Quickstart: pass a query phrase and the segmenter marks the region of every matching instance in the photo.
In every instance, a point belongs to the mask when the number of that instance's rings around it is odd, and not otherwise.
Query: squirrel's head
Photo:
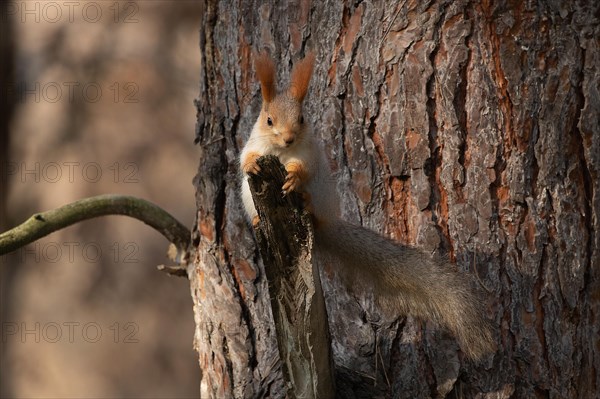
[[[295,64],[292,71],[288,88],[283,92],[277,94],[275,82],[276,71],[273,61],[264,51],[256,57],[255,62],[256,73],[261,84],[261,91],[263,100],[261,112],[257,122],[261,131],[271,136],[275,145],[284,148],[292,146],[304,132],[305,128],[304,117],[302,111],[302,102],[307,92],[311,77],[315,58],[313,53],[309,53],[306,57]]]

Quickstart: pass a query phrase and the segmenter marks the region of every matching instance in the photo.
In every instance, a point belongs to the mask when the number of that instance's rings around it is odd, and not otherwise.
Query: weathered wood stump
[[[257,160],[262,172],[250,177],[249,181],[254,201],[260,220],[255,229],[256,235],[267,277],[279,351],[290,398],[334,398],[333,376],[327,315],[318,269],[313,261],[313,229],[310,215],[303,207],[301,195],[294,192],[285,196],[281,190],[287,172],[275,156],[267,156]]]

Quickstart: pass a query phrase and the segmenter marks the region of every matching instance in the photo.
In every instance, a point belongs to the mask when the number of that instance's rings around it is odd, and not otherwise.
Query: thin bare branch
[[[158,206],[148,201],[131,196],[108,194],[83,199],[55,209],[35,214],[26,221],[12,229],[0,234],[0,255],[4,255],[54,232],[79,222],[101,216],[114,215],[126,215],[139,220],[150,226],[159,232],[183,252],[187,249],[190,239],[190,231],[170,214]]]

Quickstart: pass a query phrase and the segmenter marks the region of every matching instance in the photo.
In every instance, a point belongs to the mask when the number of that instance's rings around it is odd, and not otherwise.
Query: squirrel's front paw
[[[287,172],[287,175],[284,184],[282,188],[283,193],[286,195],[293,191],[299,191],[304,181],[306,176],[306,172],[302,164],[294,162],[286,164],[285,168]]]
[[[259,165],[257,164],[257,160],[260,156],[260,154],[254,153],[250,153],[246,158],[243,163],[242,165],[242,169],[245,174],[257,174],[259,173],[261,169]]]
[[[285,182],[282,188],[283,193],[286,195],[293,191],[295,191],[300,188],[301,183],[301,179],[300,178],[297,174],[293,172],[289,172],[286,177]]]

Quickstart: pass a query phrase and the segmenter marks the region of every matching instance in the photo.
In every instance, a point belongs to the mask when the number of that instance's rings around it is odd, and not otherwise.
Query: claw
[[[282,188],[283,193],[287,195],[288,194],[293,191],[296,191],[300,186],[300,180],[299,176],[295,173],[293,172],[289,172],[286,177],[286,179],[284,184]]]
[[[255,153],[250,153],[246,158],[242,168],[245,174],[258,174],[261,170],[260,166],[258,165],[256,161],[260,156],[259,154]]]
[[[257,163],[254,161],[244,165],[243,169],[246,174],[258,174],[260,171],[261,170]]]
[[[293,191],[299,191],[308,178],[306,170],[304,166],[301,162],[290,162],[285,165],[285,167],[287,174],[282,190],[287,194]]]

